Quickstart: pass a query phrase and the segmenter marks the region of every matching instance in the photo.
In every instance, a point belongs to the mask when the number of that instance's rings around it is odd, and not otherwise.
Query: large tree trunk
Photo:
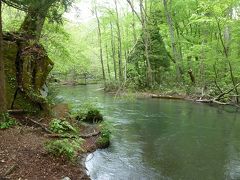
[[[4,39],[4,59],[6,59],[5,65],[6,73],[6,77],[7,99],[8,109],[23,109],[30,112],[43,111],[49,113],[49,106],[47,101],[45,97],[46,93],[44,92],[46,80],[49,73],[53,67],[53,62],[49,59],[45,50],[39,43],[39,41],[45,20],[49,9],[56,0],[41,0],[33,2],[29,5],[27,14],[22,24],[18,34],[4,34]]]
[[[38,1],[30,4],[30,5],[28,9],[28,12],[21,26],[20,31],[23,36],[29,39],[32,39],[38,41],[40,38],[44,23],[48,12],[50,8],[57,0],[40,0]]]
[[[8,109],[23,109],[30,112],[43,111],[48,112],[48,104],[45,95],[44,89],[47,77],[49,73],[53,67],[53,63],[48,57],[46,52],[42,46],[36,43],[31,45],[27,43],[29,41],[16,34],[4,34],[4,39],[3,44],[5,65],[6,79],[6,94]],[[26,43],[28,45],[26,48]]]
[[[4,113],[8,112],[7,111],[6,101],[5,88],[5,75],[4,70],[5,70],[4,66],[3,51],[3,47],[2,49],[3,44],[2,31],[2,3],[0,0],[0,121],[4,120]]]
[[[20,32],[23,33],[24,36],[30,39],[34,39],[38,41],[40,39],[41,33],[45,20],[47,12],[45,9],[45,12],[40,12],[42,13],[35,11],[29,11],[25,18],[23,23],[20,29]]]

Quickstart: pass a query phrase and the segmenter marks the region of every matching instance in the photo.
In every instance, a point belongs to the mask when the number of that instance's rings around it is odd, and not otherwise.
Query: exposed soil
[[[81,160],[79,159],[78,163],[70,162],[62,157],[63,158],[57,158],[50,155],[46,152],[43,146],[45,142],[49,140],[45,135],[41,128],[31,127],[23,125],[21,126],[17,126],[13,128],[5,130],[0,130],[0,138],[1,136],[0,145],[0,180],[7,179],[33,179],[42,180],[40,179],[59,180],[68,177],[72,180],[76,179],[90,179],[86,174],[86,168],[80,164]],[[85,140],[83,147],[86,152],[91,152],[97,149],[96,145],[96,139],[99,137],[91,137]],[[84,154],[80,154],[80,158],[84,156]],[[86,132],[89,130],[85,130]]]

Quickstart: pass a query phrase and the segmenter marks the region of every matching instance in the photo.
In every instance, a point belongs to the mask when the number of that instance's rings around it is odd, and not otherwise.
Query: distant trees
[[[235,93],[238,97],[238,90],[235,86],[239,81],[240,75],[237,69],[239,54],[238,45],[236,44],[239,37],[236,32],[239,30],[239,2],[236,0],[221,0],[219,4],[214,1],[208,3],[204,0],[198,1],[154,0],[150,1],[136,0],[126,0],[125,2],[113,0],[110,7],[101,7],[101,15],[98,19],[102,20],[100,26],[108,27],[103,33],[102,41],[111,44],[112,55],[113,63],[103,65],[113,68],[115,79],[119,78],[119,82],[123,82],[123,74],[127,74],[124,82],[137,86],[153,88],[162,85],[177,87],[200,88],[202,89],[202,95],[207,90],[206,85],[217,91],[222,91],[231,83],[235,90]],[[102,57],[106,58],[107,56],[104,52]],[[219,81],[221,77],[224,81]],[[118,61],[116,65],[116,57]]]
[[[187,0],[183,1],[175,0],[125,0],[127,1],[113,0],[104,2],[99,0],[95,3],[93,8],[96,19],[76,25],[70,22],[65,22],[65,26],[54,28],[49,23],[45,24],[44,32],[49,32],[55,37],[62,37],[57,42],[45,41],[46,35],[42,40],[50,53],[52,58],[56,59],[58,70],[65,72],[77,65],[79,66],[74,69],[80,73],[85,70],[94,74],[108,83],[113,84],[120,87],[127,86],[135,88],[173,89],[180,89],[185,92],[190,93],[195,92],[203,96],[209,94],[218,94],[222,92],[230,86],[234,89],[231,96],[238,97],[239,90],[236,86],[240,80],[239,61],[239,43],[240,38],[239,33],[239,0],[215,0],[211,1],[201,0],[197,1]],[[40,8],[47,7],[52,3],[45,18],[49,20],[58,19],[55,10],[58,4],[65,2],[59,0],[55,2],[49,1]],[[25,9],[27,0],[20,1],[10,1],[14,4]],[[33,35],[39,37],[38,29],[42,27],[41,23],[38,23],[39,27],[35,29]],[[32,26],[25,26],[27,30]],[[40,3],[45,1],[43,0],[37,2]],[[63,65],[63,61],[68,63]],[[71,26],[65,27],[71,23]]]

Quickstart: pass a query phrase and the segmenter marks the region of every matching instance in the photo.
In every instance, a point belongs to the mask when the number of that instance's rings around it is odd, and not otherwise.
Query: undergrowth
[[[54,119],[50,122],[49,127],[50,125],[50,130],[55,133],[62,134],[68,133],[72,133],[76,134],[78,132],[77,127],[75,127],[68,122],[69,121],[57,119]]]
[[[97,123],[103,121],[103,117],[98,108],[93,104],[89,102],[86,102],[81,105],[77,107],[74,107],[71,113],[72,117],[73,117],[79,121],[84,121],[90,123]]]
[[[67,158],[67,159],[72,161],[76,158],[78,150],[79,151],[83,149],[81,147],[84,141],[83,139],[79,138],[77,139],[72,140],[68,139],[64,139],[60,140],[49,141],[46,143],[45,144],[45,148],[48,153],[58,157],[62,157]]]
[[[15,119],[11,117],[10,117],[8,113],[4,113],[6,114],[1,114],[0,117],[1,120],[4,120],[0,122],[0,129],[7,129],[12,127],[16,125],[17,125],[17,123]]]
[[[110,129],[113,129],[110,126],[110,124],[106,122],[104,122],[100,124],[100,128],[101,134],[97,141],[97,143],[98,147],[103,148],[104,148],[108,147],[110,143],[110,139],[111,133]]]

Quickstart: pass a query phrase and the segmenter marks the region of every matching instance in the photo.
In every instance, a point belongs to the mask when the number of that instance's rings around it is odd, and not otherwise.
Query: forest
[[[0,138],[0,179],[35,179],[41,177],[45,179],[122,179],[139,179],[143,177],[149,179],[192,179],[196,177],[216,179],[238,179],[236,168],[226,164],[227,170],[222,167],[222,161],[232,162],[230,156],[235,153],[239,153],[235,138],[239,136],[236,130],[240,125],[235,125],[240,105],[240,0],[0,0]],[[121,172],[116,173],[110,168],[102,169],[93,164],[98,161],[103,166],[113,166],[117,169],[114,163],[105,162],[107,157],[98,155],[99,150],[108,151],[110,157],[118,161],[115,156],[126,156],[120,152],[118,143],[122,142],[122,138],[137,151],[142,141],[146,143],[142,148],[143,153],[141,163],[134,158],[132,165],[144,166],[144,170],[136,168],[136,172],[143,172],[140,177],[132,171],[125,170],[121,163],[128,163],[124,161],[118,164]],[[193,148],[198,146],[196,142],[200,143],[199,149],[206,145],[210,154],[215,152],[225,158],[222,152],[225,137],[229,137],[232,151],[227,159],[214,159],[213,156],[203,159],[213,165],[217,160],[219,173],[212,174],[204,167],[201,174],[196,168],[201,168],[202,164],[192,165],[192,174],[181,169],[180,162],[184,164],[183,158],[186,152],[191,153],[189,161],[198,161],[196,155],[199,151]],[[169,149],[171,140],[162,142],[161,138],[170,138],[173,130],[177,126],[182,139],[171,139],[184,143],[176,145],[176,158],[174,148]],[[219,143],[216,147],[222,147],[213,151],[214,145],[201,136],[194,140],[189,137],[197,137],[199,131],[203,131]],[[210,121],[203,123],[190,121],[204,116]],[[138,146],[133,143],[138,136],[142,136]],[[89,175],[85,171],[88,161],[93,163],[89,165]],[[208,128],[213,128],[216,133],[212,135]],[[112,155],[111,146],[118,150]],[[125,127],[124,118],[130,125]],[[94,158],[86,161],[92,153]],[[215,124],[216,119],[220,120],[219,125]],[[179,113],[179,121],[174,117]],[[174,163],[173,157],[180,161]],[[76,162],[79,156],[81,164]],[[124,127],[126,131],[120,135]],[[163,132],[171,133],[166,136]],[[160,143],[166,145],[161,148]],[[139,114],[136,118],[133,113]],[[133,124],[132,119],[137,120]],[[19,149],[18,153],[13,149]],[[170,155],[164,152],[169,151]]]

